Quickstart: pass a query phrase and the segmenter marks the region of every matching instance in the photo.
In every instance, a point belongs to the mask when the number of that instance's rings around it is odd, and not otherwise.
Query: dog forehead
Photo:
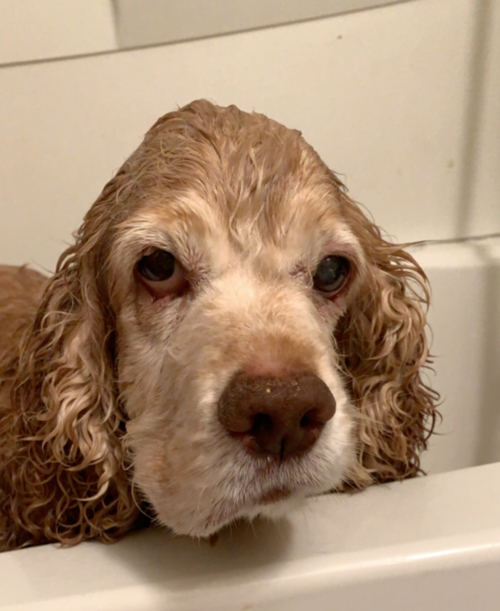
[[[324,163],[297,131],[291,130],[260,115],[250,115],[233,108],[223,109],[195,105],[194,109],[183,109],[162,120],[151,130],[142,147],[138,150],[131,168],[139,196],[134,212],[123,225],[137,238],[159,237],[157,246],[175,244],[175,248],[200,254],[209,250],[212,259],[224,259],[235,254],[270,257],[276,251],[281,259],[312,256],[329,243],[350,238],[350,233],[342,217],[338,189]]]
[[[131,239],[139,240],[141,247],[155,246],[173,250],[178,254],[183,254],[186,260],[199,258],[214,266],[225,266],[236,259],[249,259],[267,261],[271,267],[287,267],[300,261],[314,260],[320,254],[327,250],[334,250],[336,245],[351,245],[356,247],[358,243],[342,217],[330,193],[320,189],[294,188],[267,197],[258,202],[243,200],[231,208],[226,202],[205,197],[194,189],[174,195],[166,193],[164,198],[150,202],[124,224]]]
[[[168,198],[168,192],[196,194],[212,206],[219,208],[220,215],[252,221],[257,213],[279,213],[285,210],[279,203],[291,201],[293,193],[309,190],[334,191],[329,171],[318,155],[297,130],[290,129],[260,114],[243,112],[234,107],[220,108],[201,100],[160,119],[148,133],[143,143],[135,153],[129,168],[139,192],[146,195],[146,201],[162,195]]]

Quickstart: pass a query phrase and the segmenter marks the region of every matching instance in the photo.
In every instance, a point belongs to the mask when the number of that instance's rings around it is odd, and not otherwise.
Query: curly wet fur
[[[371,272],[366,279],[366,290],[360,293],[355,310],[347,311],[336,332],[339,350],[343,357],[349,390],[360,413],[358,434],[360,441],[358,466],[351,485],[358,488],[374,481],[380,483],[417,476],[420,471],[420,455],[427,447],[427,440],[432,433],[439,415],[436,407],[440,396],[424,382],[423,376],[424,368],[431,368],[427,338],[425,333],[426,321],[425,315],[429,304],[430,292],[425,273],[410,254],[400,245],[384,241],[378,227],[369,222],[358,207],[349,200],[339,184],[345,214],[352,229],[360,239],[372,264]]]
[[[254,214],[254,224],[264,224],[276,243],[285,231],[277,210],[262,203],[297,191],[306,178],[315,190],[336,199],[339,216],[359,243],[364,270],[355,298],[337,320],[333,340],[347,390],[356,411],[356,459],[343,480],[344,488],[362,488],[373,483],[413,477],[420,472],[419,457],[435,424],[437,394],[424,383],[421,372],[429,363],[424,314],[430,297],[425,274],[404,247],[384,240],[380,231],[348,197],[344,188],[295,131],[288,130],[258,114],[248,115],[233,108],[221,109],[201,100],[160,119],[147,134],[144,142],[109,183],[87,215],[74,243],[62,254],[53,278],[47,279],[27,269],[4,268],[0,278],[0,550],[51,541],[71,544],[94,538],[111,542],[132,528],[140,515],[133,483],[134,456],[126,437],[129,417],[126,386],[120,371],[122,351],[117,336],[117,311],[112,304],[126,299],[124,289],[112,273],[111,246],[125,225],[137,233],[144,230],[135,226],[137,214],[147,210],[147,205],[161,206],[167,193],[173,203],[181,201],[186,181],[208,202],[215,192],[224,194],[226,222],[231,228],[239,215]],[[182,157],[176,147],[181,140],[184,146]]]

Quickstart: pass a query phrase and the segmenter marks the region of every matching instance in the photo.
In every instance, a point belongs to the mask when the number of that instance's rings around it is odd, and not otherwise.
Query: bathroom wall
[[[259,3],[250,31],[215,36],[214,32],[243,28],[246,2],[226,3],[232,12],[221,10],[225,0],[213,3],[215,14],[205,16],[207,38],[201,38],[204,20],[199,18],[190,31],[189,16],[196,12],[196,1],[151,0],[147,2],[91,0],[3,0],[0,28],[0,222],[3,227],[0,260],[14,264],[28,262],[53,270],[57,256],[104,185],[159,115],[195,98],[206,97],[223,104],[235,103],[247,110],[256,109],[300,130],[347,184],[353,197],[368,208],[378,223],[397,240],[444,239],[500,231],[499,185],[500,181],[500,72],[500,3],[496,0],[415,0],[385,4],[371,0],[316,0],[309,5],[310,15],[323,17],[265,28],[259,26],[286,21],[279,2]],[[174,20],[182,36],[198,38],[172,44],[158,44],[159,39],[169,40],[176,28],[163,29]],[[144,17],[145,7],[173,16],[154,30],[154,19]],[[304,19],[304,3],[291,2],[289,20]],[[149,40],[154,46],[123,49]]]

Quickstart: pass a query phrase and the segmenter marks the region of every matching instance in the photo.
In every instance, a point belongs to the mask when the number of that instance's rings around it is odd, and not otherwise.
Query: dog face
[[[135,482],[152,503],[161,521],[179,533],[206,536],[237,516],[276,515],[307,495],[324,492],[339,486],[355,462],[356,444],[353,424],[355,413],[347,393],[333,340],[336,324],[357,292],[364,266],[362,249],[342,217],[328,174],[312,152],[294,132],[286,148],[277,141],[278,127],[271,123],[262,126],[276,130],[270,134],[235,121],[235,134],[225,133],[223,139],[242,140],[236,150],[226,150],[213,133],[202,143],[175,131],[167,145],[174,159],[159,174],[160,181],[171,182],[170,166],[189,167],[189,173],[177,172],[175,179],[180,183],[175,193],[161,188],[144,194],[144,200],[118,228],[111,250],[109,271],[114,288],[113,303],[117,314],[119,379],[122,398],[129,418],[128,439],[134,458]],[[273,407],[265,396],[250,407],[256,391],[240,395],[232,420],[243,414],[244,423],[226,422],[221,415],[221,399],[235,377],[250,379],[283,398]],[[309,426],[299,424],[304,415],[318,410],[315,393],[323,383],[335,411]],[[278,431],[266,430],[273,440],[251,448],[259,422],[267,416],[267,429],[279,428],[283,415],[296,421]],[[233,170],[242,151],[256,160],[246,168],[244,177]],[[290,407],[289,392],[298,376],[302,394],[295,409]],[[216,168],[205,147],[214,147],[222,160]],[[187,163],[194,150],[199,160],[195,169]],[[295,428],[307,428],[305,442]],[[287,443],[305,446],[287,451]],[[279,389],[270,389],[274,379],[279,379]],[[242,196],[242,189],[255,186]]]
[[[39,474],[35,479],[23,469],[12,474],[13,490],[27,507],[46,508],[44,530],[28,511],[14,519],[34,537],[70,541],[96,537],[108,539],[124,533],[137,519],[136,497],[148,501],[159,521],[182,535],[207,536],[238,517],[277,516],[309,495],[417,475],[420,454],[434,425],[436,395],[421,381],[421,370],[428,358],[423,306],[429,301],[425,275],[403,247],[384,241],[379,230],[347,196],[340,182],[299,134],[263,116],[198,101],[159,120],[103,192],[86,217],[73,245],[63,254],[41,302],[33,330],[22,350],[15,401],[28,414],[24,436],[33,440],[19,451]],[[33,416],[32,404],[41,401],[40,411]],[[56,515],[49,508],[59,498]]]

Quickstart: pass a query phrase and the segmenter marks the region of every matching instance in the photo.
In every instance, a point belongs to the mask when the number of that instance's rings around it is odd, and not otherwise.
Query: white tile
[[[115,33],[111,0],[1,0],[0,5],[1,14],[0,23],[0,64],[20,62],[103,51],[116,48]]]
[[[431,375],[432,385],[441,393],[443,422],[437,427],[439,434],[431,438],[429,451],[423,458],[424,468],[432,474],[500,460],[500,424],[499,409],[500,381],[498,364],[500,360],[500,238],[459,244],[430,244],[413,252],[426,272],[432,285],[432,297],[428,320],[431,333],[435,375]]]
[[[309,0],[305,2],[301,0],[251,0],[231,0],[230,4],[225,0],[213,0],[209,2],[197,0],[140,0],[113,0],[117,17],[117,28],[120,47],[142,46],[246,30],[250,29],[339,14],[409,0]]]
[[[485,31],[479,33],[487,39],[483,50],[485,63],[482,82],[476,83],[480,90],[476,92],[478,103],[475,110],[477,122],[475,157],[471,159],[472,168],[471,177],[472,181],[468,212],[464,229],[464,234],[477,235],[500,232],[500,4],[498,0],[482,4],[485,11]],[[476,70],[481,68],[477,65]]]
[[[470,0],[442,0],[438,2],[411,2],[327,19],[168,46],[44,64],[0,69],[0,142],[5,152],[0,162],[0,226],[8,226],[0,242],[0,260],[14,262],[35,261],[52,268],[63,245],[101,189],[158,116],[195,98],[206,97],[223,104],[235,103],[247,110],[255,109],[301,130],[330,166],[344,177],[353,197],[369,208],[378,223],[400,240],[448,238],[455,234],[461,170],[460,166],[473,9]]]

